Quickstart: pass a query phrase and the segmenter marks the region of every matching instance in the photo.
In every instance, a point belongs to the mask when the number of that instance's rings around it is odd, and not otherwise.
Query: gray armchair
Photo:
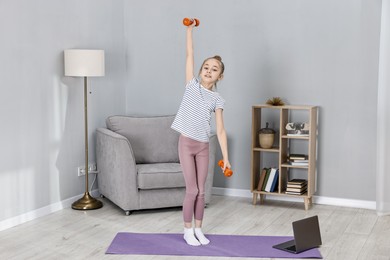
[[[122,209],[129,215],[134,210],[181,206],[185,195],[185,184],[178,156],[178,144],[179,134],[170,128],[175,116],[143,117],[119,116],[111,116],[106,119],[107,128],[97,128],[96,156],[98,172],[98,184],[100,193]],[[217,138],[214,134],[210,139],[210,149],[209,174],[207,178],[205,198],[206,204],[210,202],[214,171]]]

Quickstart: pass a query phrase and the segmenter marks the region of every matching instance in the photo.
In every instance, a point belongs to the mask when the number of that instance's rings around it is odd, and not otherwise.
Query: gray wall
[[[316,105],[320,106],[319,113],[318,167],[318,195],[330,197],[375,201],[376,115],[380,17],[381,0],[318,0],[228,1],[224,0],[204,1],[164,1],[147,0],[136,2],[126,3],[125,28],[128,55],[127,114],[175,114],[183,94],[185,47],[185,29],[181,22],[183,17],[199,17],[201,26],[194,31],[196,67],[200,66],[204,58],[217,54],[222,56],[226,67],[225,78],[219,86],[219,91],[226,100],[225,122],[229,137],[230,158],[236,175],[228,180],[217,174],[213,186],[240,189],[250,189],[250,155],[251,105],[263,103],[272,96],[281,96],[290,104]]]
[[[89,96],[90,158],[94,161],[93,129],[104,124],[104,120],[109,114],[125,113],[125,93],[124,82],[125,68],[123,16],[123,1],[88,1],[58,1],[40,0],[36,1],[20,0],[1,0],[0,5],[0,31],[1,35],[0,48],[0,117],[2,121],[0,140],[0,196],[0,220],[7,219],[66,199],[84,193],[84,177],[77,177],[77,167],[84,164],[84,155],[83,80],[79,78],[64,77],[63,66],[63,50],[70,48],[91,48],[104,49],[106,53],[106,77],[90,78],[89,83],[92,92]]]
[[[222,56],[226,65],[225,78],[218,89],[226,100],[225,121],[229,137],[230,158],[235,170],[235,176],[228,180],[219,175],[215,179],[215,186],[239,189],[249,189],[251,105],[261,103],[273,96],[282,96],[291,104],[308,104],[320,106],[319,122],[318,195],[333,197],[367,200],[375,200],[376,107],[380,10],[380,0],[266,0],[162,1],[153,0],[135,1],[96,1],[2,0],[0,4],[0,30],[2,37],[0,44],[0,114],[3,123],[0,136],[0,193],[4,199],[0,201],[0,221],[79,195],[84,191],[84,179],[77,176],[77,167],[84,164],[83,107],[82,79],[63,77],[63,50],[69,48],[97,48],[106,50],[106,76],[102,78],[90,78],[92,92],[89,97],[90,151],[94,150],[93,129],[104,125],[104,119],[111,114],[175,114],[182,96],[184,79],[185,30],[180,20],[185,16],[201,18],[201,26],[195,30],[196,67],[207,57],[218,54]],[[95,155],[90,152],[91,162]]]

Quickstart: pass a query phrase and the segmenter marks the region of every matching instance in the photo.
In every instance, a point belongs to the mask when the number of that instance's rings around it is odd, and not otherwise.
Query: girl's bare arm
[[[216,120],[217,134],[218,140],[220,145],[224,163],[224,166],[223,171],[226,167],[231,168],[231,166],[228,157],[227,137],[226,132],[224,127],[223,116],[223,109],[217,109],[215,112],[216,116]]]
[[[193,42],[192,35],[193,25],[191,25],[187,27],[186,38],[186,83],[188,83],[194,76],[194,59]]]

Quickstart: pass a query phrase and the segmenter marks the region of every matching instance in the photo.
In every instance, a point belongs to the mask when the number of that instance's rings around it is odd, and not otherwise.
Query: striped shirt
[[[171,128],[192,139],[202,142],[209,142],[211,127],[210,123],[211,119],[211,114],[217,109],[223,109],[225,101],[217,92],[211,91],[201,86],[198,78],[195,77],[188,82],[180,107],[174,121],[171,126]]]

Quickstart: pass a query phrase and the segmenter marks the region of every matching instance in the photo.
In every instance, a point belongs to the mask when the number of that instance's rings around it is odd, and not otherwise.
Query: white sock
[[[206,245],[210,243],[210,240],[205,237],[201,229],[202,228],[195,228],[195,235],[196,237],[202,245]]]
[[[194,232],[193,228],[184,228],[184,239],[187,243],[188,244],[192,246],[198,246],[202,244],[195,238]]]

